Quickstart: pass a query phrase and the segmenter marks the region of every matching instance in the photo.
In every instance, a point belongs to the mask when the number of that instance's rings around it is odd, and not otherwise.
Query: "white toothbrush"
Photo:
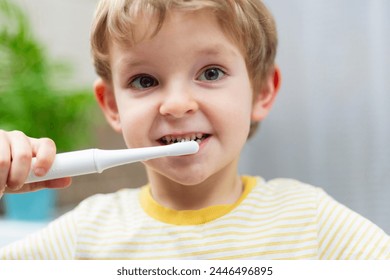
[[[100,173],[109,168],[135,162],[148,160],[161,157],[187,155],[196,153],[199,149],[199,144],[194,141],[187,141],[164,146],[131,149],[113,150],[90,149],[57,154],[54,161],[53,165],[45,176],[37,177],[31,170],[26,182],[27,183],[37,182],[66,177],[70,177],[94,173]],[[34,157],[32,163],[32,167],[36,160]]]

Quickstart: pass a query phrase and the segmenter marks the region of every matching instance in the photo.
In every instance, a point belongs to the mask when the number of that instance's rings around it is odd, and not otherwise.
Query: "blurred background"
[[[369,219],[390,233],[390,61],[390,2],[383,0],[314,0],[264,0],[276,18],[279,36],[279,44],[277,60],[282,72],[282,86],[275,107],[254,138],[249,141],[243,152],[240,164],[240,173],[258,175],[268,180],[277,177],[294,178],[321,187],[337,200]],[[114,133],[106,124],[93,99],[91,87],[96,77],[91,62],[89,50],[89,31],[96,0],[67,0],[0,0],[0,3],[10,2],[18,6],[27,17],[23,20],[26,30],[13,39],[18,44],[0,42],[0,129],[20,129],[32,136],[50,136],[60,144],[61,151],[93,147],[108,149],[117,149],[125,147],[121,136]],[[35,229],[37,222],[42,224],[74,207],[83,199],[93,194],[111,192],[124,187],[137,187],[146,183],[146,176],[141,163],[108,170],[100,175],[91,175],[75,178],[71,188],[37,198],[38,204],[34,209],[39,209],[48,199],[46,213],[38,213],[34,218],[19,212],[27,206],[23,201],[8,203],[6,197],[0,201],[1,216],[0,235],[9,227],[9,235],[15,236],[15,229],[22,235],[26,231]],[[16,60],[27,53],[20,42],[26,43],[27,48],[35,50],[32,67],[23,67],[30,69],[29,79],[19,74],[21,70],[10,66],[30,64]],[[4,25],[16,35],[20,29],[11,26],[11,21],[0,12],[0,33]],[[37,46],[33,48],[21,39],[27,32]],[[18,228],[13,221],[27,220],[31,226]],[[37,69],[37,57],[44,64]],[[10,215],[11,207],[17,208],[17,213]],[[16,55],[9,55],[11,47]],[[24,102],[19,101],[24,92]],[[42,81],[37,85],[31,81]],[[29,115],[21,113],[28,111]]]

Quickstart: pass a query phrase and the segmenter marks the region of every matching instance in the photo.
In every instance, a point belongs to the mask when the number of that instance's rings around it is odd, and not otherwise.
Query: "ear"
[[[263,120],[268,114],[274,102],[280,87],[281,83],[281,76],[280,69],[275,65],[274,67],[263,83],[260,89],[260,92],[256,93],[257,95],[254,101],[252,109],[252,114],[251,118],[253,122],[259,122]]]
[[[118,132],[121,132],[121,124],[118,110],[113,89],[111,85],[102,79],[100,78],[95,81],[94,86],[94,93],[99,105],[102,110],[104,114],[106,119],[113,129]]]

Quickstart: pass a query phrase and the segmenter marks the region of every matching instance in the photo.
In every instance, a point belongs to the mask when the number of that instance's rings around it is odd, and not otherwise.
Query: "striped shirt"
[[[160,206],[151,196],[149,185],[136,189],[124,189],[112,194],[96,195],[84,201],[72,211],[59,218],[41,231],[28,237],[24,240],[11,244],[0,250],[0,259],[138,259],[308,259],[390,259],[390,237],[375,225],[344,206],[336,202],[321,189],[294,180],[284,179],[277,179],[266,182],[262,178],[245,176],[242,179],[245,187],[242,196],[235,204],[213,206],[198,210],[177,211]]]

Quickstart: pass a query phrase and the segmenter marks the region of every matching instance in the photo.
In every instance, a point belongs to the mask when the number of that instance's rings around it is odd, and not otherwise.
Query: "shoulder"
[[[252,198],[251,205],[259,209],[272,209],[272,214],[274,219],[279,218],[279,221],[288,221],[288,225],[283,225],[283,228],[302,226],[301,232],[310,231],[315,232],[315,238],[318,248],[318,257],[321,259],[386,259],[390,257],[390,239],[388,235],[374,224],[368,220],[331,197],[325,191],[318,187],[292,179],[275,179],[268,181],[258,179],[258,183],[252,193]]]
[[[257,176],[257,183],[250,194],[248,195],[248,199],[260,203],[276,205],[280,208],[288,207],[289,208],[293,207],[307,210],[312,212],[314,216],[320,207],[321,201],[332,199],[322,188],[293,179],[285,178],[278,178],[267,181]]]
[[[292,195],[299,195],[301,194],[307,196],[311,196],[316,199],[319,195],[323,195],[325,192],[320,188],[307,183],[302,182],[298,180],[287,178],[278,178],[267,181],[261,178],[256,179],[258,182],[256,190],[262,193],[262,195],[276,196],[287,195],[291,196]]]
[[[281,191],[290,189],[301,190],[311,190],[316,189],[318,188],[313,186],[307,183],[302,182],[298,180],[289,178],[276,178],[268,181],[264,181],[265,184],[270,188]]]
[[[279,211],[285,215],[289,215],[294,212],[303,215],[315,218],[317,214],[319,206],[319,197],[324,193],[320,188],[292,179],[280,178],[267,181],[259,177],[251,177],[256,179],[256,184],[243,202],[243,207],[251,207],[261,212],[266,210],[270,212]]]

